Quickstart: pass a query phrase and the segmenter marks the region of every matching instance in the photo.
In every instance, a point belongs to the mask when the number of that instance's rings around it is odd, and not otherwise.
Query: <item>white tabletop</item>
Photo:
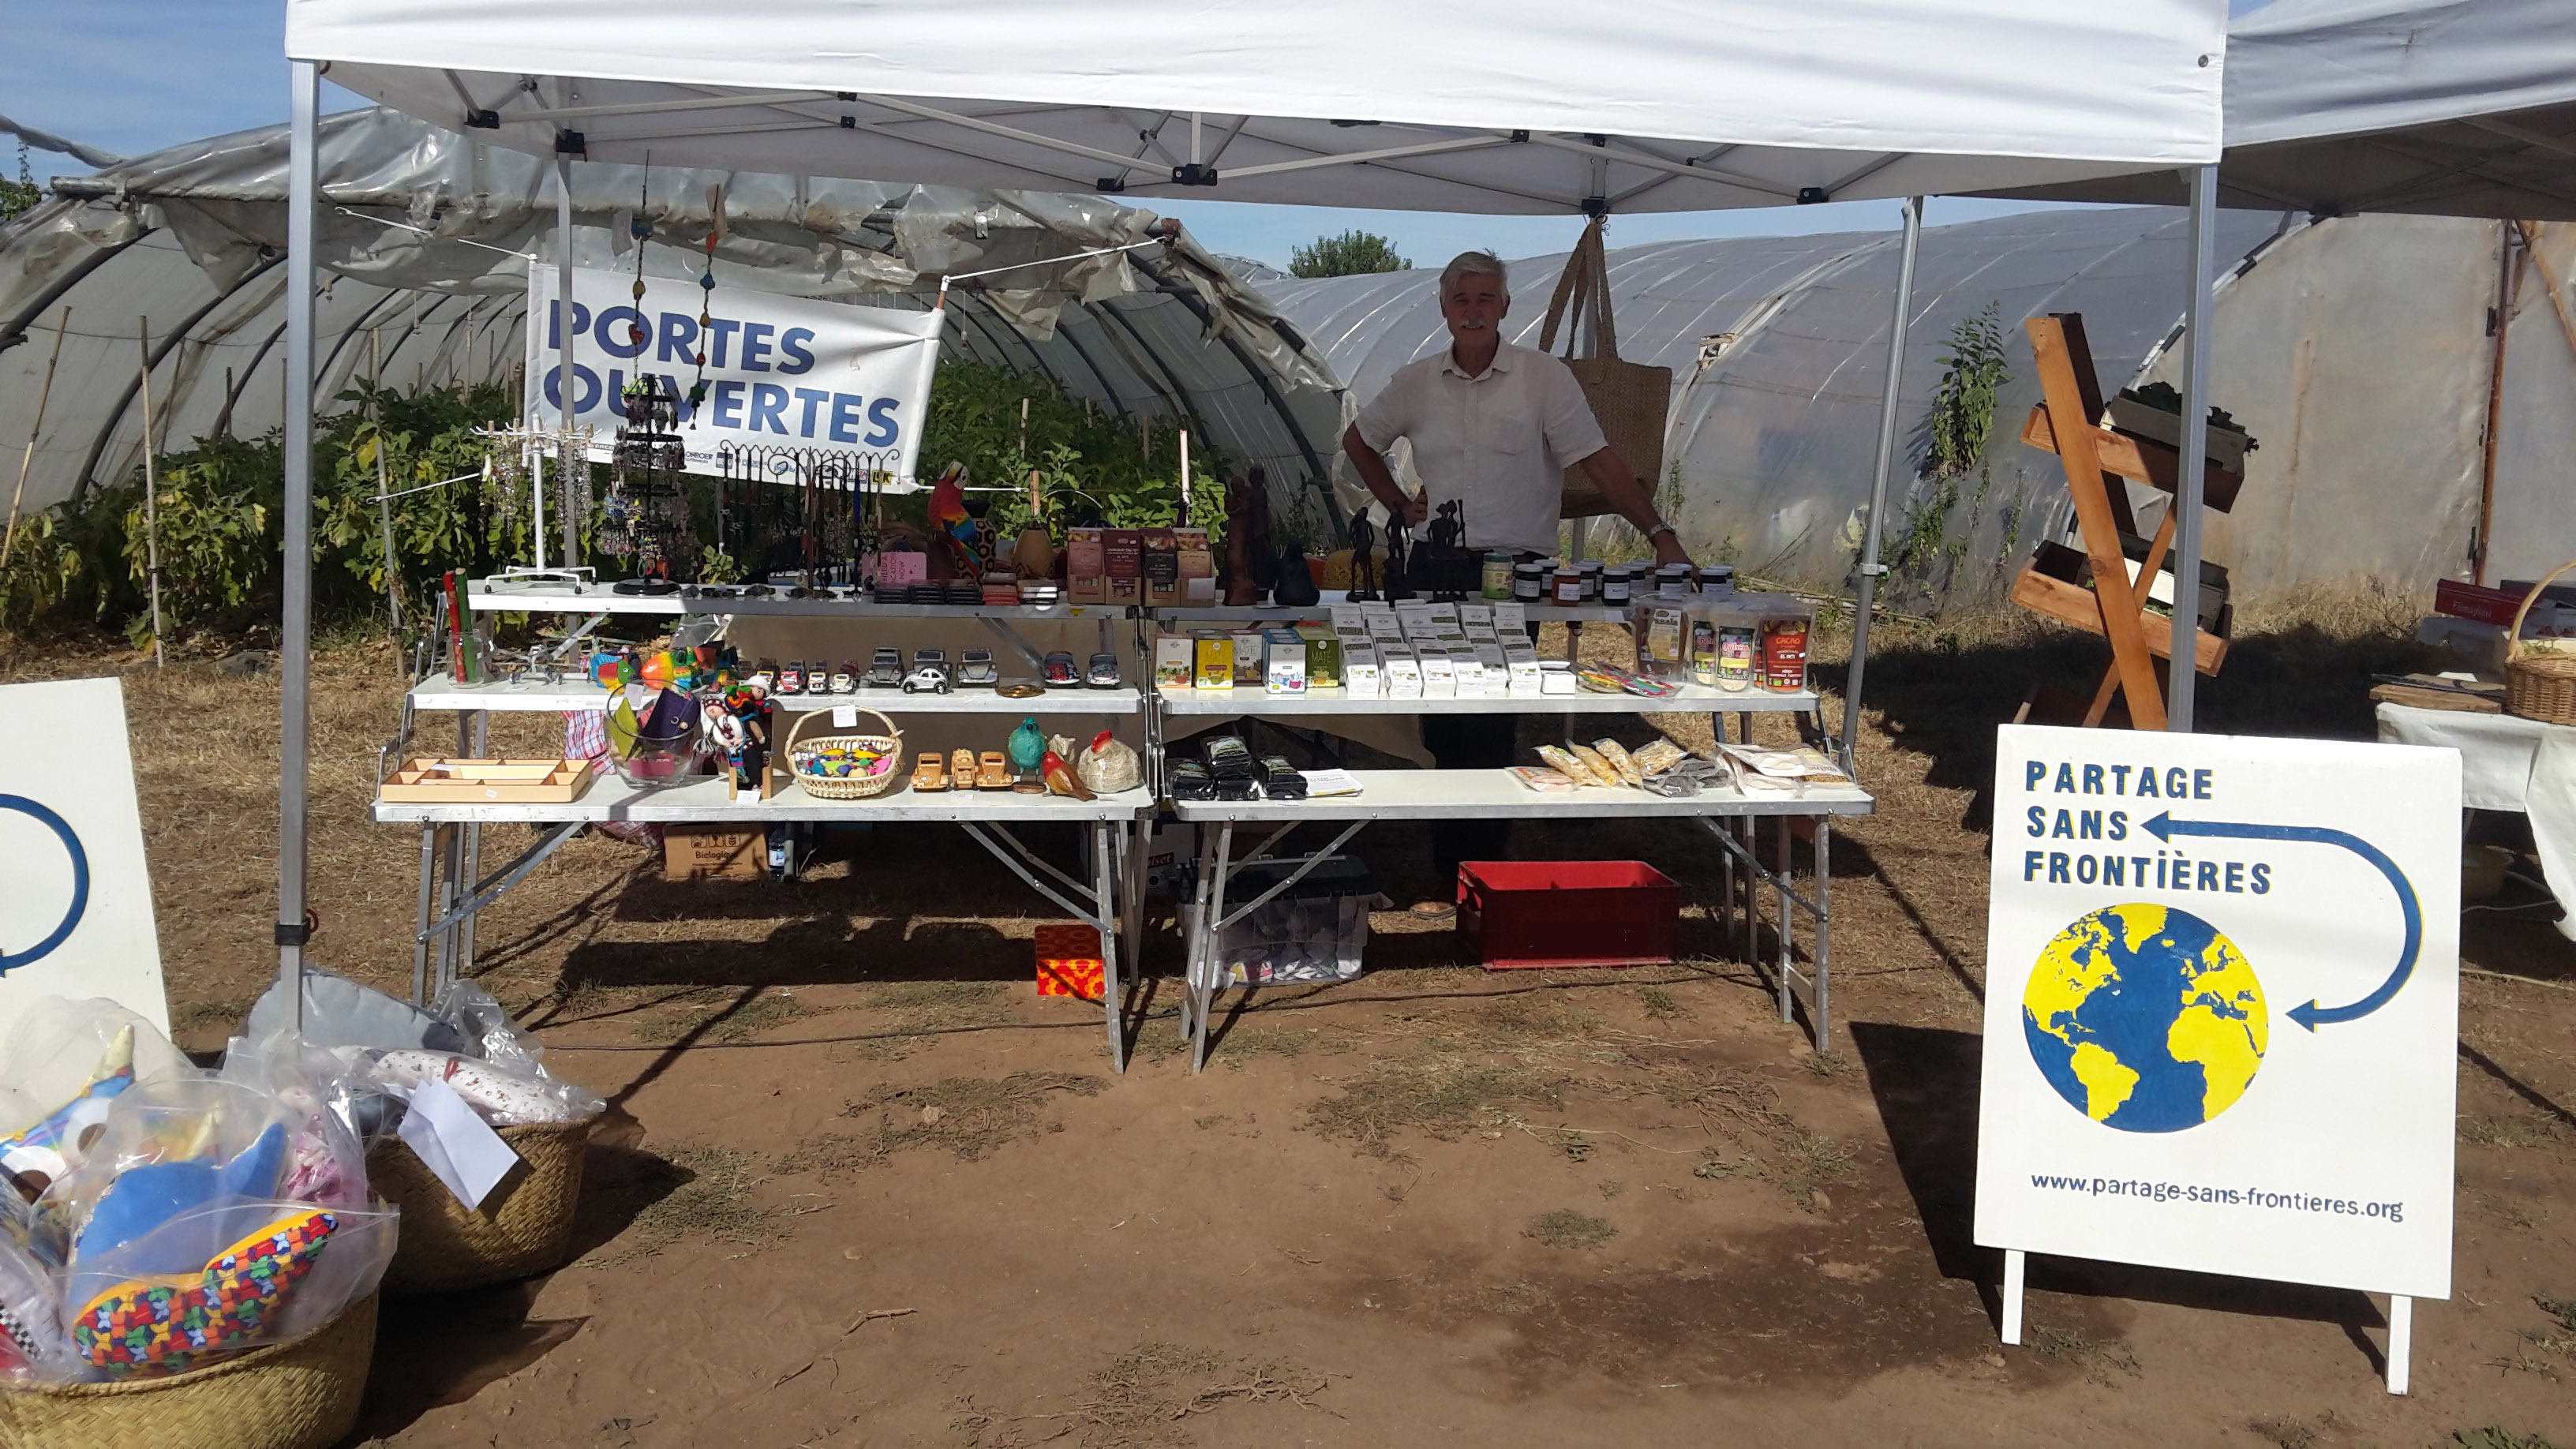
[[[1151,794],[1142,788],[1083,802],[1064,797],[1003,791],[955,791],[917,795],[905,783],[871,800],[820,801],[792,784],[767,801],[748,791],[730,801],[722,779],[698,776],[686,784],[639,791],[612,774],[596,779],[583,797],[566,804],[483,804],[461,805],[377,802],[372,815],[378,823],[522,822],[541,823],[625,821],[644,823],[715,823],[761,821],[861,822],[868,821],[1036,823],[1131,820],[1152,805]]]
[[[1668,698],[1580,691],[1572,694],[1415,697],[1355,696],[1342,689],[1311,690],[1301,694],[1271,694],[1263,689],[1200,690],[1171,687],[1156,691],[1167,713],[1176,716],[1245,716],[1266,718],[1304,716],[1517,713],[1542,714],[1636,714],[1806,712],[1817,708],[1817,696],[1810,691],[1779,693],[1756,689],[1732,692],[1692,684]]]
[[[806,712],[855,705],[893,715],[919,714],[1076,715],[1126,716],[1141,711],[1139,691],[1123,686],[1116,689],[1051,689],[1041,696],[1008,698],[989,688],[961,688],[944,695],[927,692],[907,694],[898,688],[873,688],[847,694],[773,695],[773,703],[784,712]],[[599,709],[609,696],[604,688],[582,680],[549,685],[537,680],[458,685],[441,676],[414,687],[408,694],[413,709],[518,712]]]
[[[1563,819],[1719,816],[1843,816],[1872,814],[1875,801],[1856,785],[1812,786],[1803,796],[1745,795],[1731,789],[1707,791],[1693,797],[1667,798],[1641,790],[1588,788],[1569,792],[1537,792],[1524,787],[1502,769],[1355,771],[1364,793],[1302,801],[1176,802],[1174,809],[1182,821],[1288,822],[1298,820],[1559,818]]]
[[[1146,612],[1154,620],[1166,622],[1229,622],[1285,625],[1301,622],[1327,622],[1332,607],[1349,604],[1344,590],[1321,591],[1318,603],[1298,609],[1271,605],[1239,606],[1148,606]],[[1624,623],[1630,618],[1633,606],[1590,604],[1571,606],[1523,602],[1523,608],[1528,622],[1597,622]],[[1490,606],[1496,602],[1472,595],[1465,603]],[[1429,602],[1419,597],[1412,602]]]
[[[1052,606],[879,604],[874,601],[825,597],[790,599],[780,594],[757,598],[682,597],[677,593],[657,596],[616,594],[609,584],[476,585],[467,590],[468,609],[489,612],[552,612],[629,614],[778,616],[865,619],[986,618],[1026,621],[1116,620],[1129,616],[1127,605],[1057,603]]]

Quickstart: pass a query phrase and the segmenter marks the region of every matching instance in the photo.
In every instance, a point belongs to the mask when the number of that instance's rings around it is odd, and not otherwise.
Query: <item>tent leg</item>
[[[1858,571],[1856,609],[1839,744],[1840,763],[1845,773],[1855,775],[1854,758],[1876,581],[1885,571],[1879,557],[1889,475],[1895,461],[1896,434],[1902,374],[1924,198],[1915,195],[1905,201],[1899,281],[1894,301],[1886,376],[1862,559]]]
[[[2211,165],[2192,169],[2188,175],[2190,194],[2190,277],[2185,332],[2181,454],[2173,509],[2177,521],[2174,554],[2173,666],[2168,669],[2167,730],[2192,732],[2197,674],[2189,662],[2196,658],[2210,358],[2209,322],[2214,265],[2214,234],[2218,167]],[[2141,588],[2153,585],[2153,579],[2142,579]]]
[[[283,478],[283,594],[280,647],[281,703],[278,909],[275,924],[280,979],[294,1005],[294,1027],[303,1027],[302,965],[306,931],[305,891],[308,760],[313,386],[318,72],[312,61],[290,62],[290,187],[285,291],[287,308]]]
[[[558,242],[559,386],[561,427],[570,436],[577,421],[578,387],[574,359],[574,246],[571,166],[568,158],[557,159],[558,198],[557,205]],[[558,449],[558,483],[566,489],[561,513],[562,555],[566,569],[580,566],[579,531],[582,520],[569,500],[574,496],[570,471],[574,465],[568,449]],[[586,457],[579,465],[587,467]]]

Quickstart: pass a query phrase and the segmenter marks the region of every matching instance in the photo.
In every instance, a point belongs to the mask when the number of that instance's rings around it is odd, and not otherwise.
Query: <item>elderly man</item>
[[[1439,305],[1453,342],[1446,351],[1400,368],[1344,435],[1344,450],[1370,491],[1402,526],[1419,526],[1438,503],[1462,499],[1468,548],[1533,557],[1556,552],[1564,470],[1580,465],[1613,508],[1647,537],[1660,564],[1690,563],[1671,525],[1656,515],[1649,490],[1609,446],[1571,371],[1555,356],[1503,342],[1500,329],[1510,301],[1504,264],[1488,252],[1466,252],[1453,259],[1439,277]],[[1498,768],[1514,763],[1518,716],[1491,714],[1426,714],[1424,740],[1441,768]],[[1501,856],[1506,839],[1494,822],[1441,822],[1432,827],[1437,890],[1452,890],[1458,864],[1470,850]],[[1398,437],[1408,438],[1425,494],[1406,496],[1382,456]],[[1426,899],[1413,908],[1426,916],[1450,909],[1446,899]]]

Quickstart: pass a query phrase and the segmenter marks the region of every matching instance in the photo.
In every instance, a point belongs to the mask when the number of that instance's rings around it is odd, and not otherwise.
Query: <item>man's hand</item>
[[[1658,565],[1679,565],[1695,567],[1693,561],[1688,555],[1674,534],[1667,532],[1658,532],[1651,538]]]
[[[1428,518],[1429,508],[1426,497],[1421,495],[1409,495],[1402,500],[1401,516],[1404,526],[1408,528],[1420,526]]]

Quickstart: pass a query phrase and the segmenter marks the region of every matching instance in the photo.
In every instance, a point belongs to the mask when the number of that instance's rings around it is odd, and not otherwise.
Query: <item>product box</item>
[[[1202,690],[1231,690],[1234,683],[1234,642],[1232,636],[1221,633],[1204,633],[1195,638],[1195,688]]]
[[[761,879],[767,876],[766,828],[761,825],[672,824],[664,827],[664,877],[669,880],[734,879]]]
[[[1294,631],[1305,647],[1307,684],[1310,690],[1334,689],[1342,686],[1342,655],[1340,637],[1322,625],[1301,624]]]
[[[1525,606],[1520,601],[1494,603],[1492,607],[1492,622],[1498,635],[1511,634],[1526,638],[1527,624]]]
[[[1409,638],[1429,635],[1435,632],[1431,627],[1431,607],[1428,603],[1417,601],[1407,601],[1394,605],[1403,636]]]
[[[1328,619],[1333,629],[1338,633],[1365,632],[1363,612],[1359,605],[1344,603],[1328,606]]]
[[[1381,651],[1381,668],[1384,681],[1384,697],[1402,699],[1423,697],[1424,682],[1417,655],[1406,646],[1396,645]]]
[[[1562,660],[1543,660],[1539,662],[1541,687],[1540,692],[1544,695],[1571,695],[1579,693],[1579,685],[1571,665]]]
[[[1541,665],[1532,647],[1522,645],[1515,647],[1506,647],[1503,652],[1506,660],[1507,693],[1516,696],[1544,694]]]
[[[1452,655],[1449,662],[1454,675],[1454,687],[1456,698],[1481,698],[1488,693],[1486,671],[1481,661],[1472,655]]]
[[[1107,604],[1136,605],[1143,603],[1143,531],[1139,529],[1108,529],[1103,531]]]
[[[1142,531],[1141,567],[1144,581],[1144,601],[1150,606],[1175,607],[1181,603],[1179,547],[1174,529],[1168,528],[1147,528]]]
[[[1193,683],[1195,660],[1195,641],[1188,635],[1166,634],[1157,637],[1155,651],[1155,683],[1158,688],[1190,688]]]
[[[1174,528],[1181,601],[1184,605],[1213,605],[1215,601],[1214,562],[1207,529],[1202,528]]]
[[[1463,631],[1473,636],[1480,628],[1491,633],[1494,609],[1493,604],[1472,602],[1457,606],[1459,620]]]
[[[1264,634],[1264,688],[1270,695],[1303,695],[1308,688],[1306,646],[1294,633],[1287,630],[1270,630]]]
[[[1399,618],[1391,612],[1370,611],[1362,616],[1370,637],[1383,640],[1400,640],[1404,634]]]
[[[1418,653],[1422,676],[1424,698],[1452,698],[1458,694],[1458,680],[1456,668],[1447,651],[1435,645],[1424,645],[1419,648]]]
[[[1265,683],[1264,662],[1265,644],[1263,633],[1256,629],[1235,631],[1231,634],[1234,683],[1238,688],[1261,689]]]
[[[1073,603],[1099,604],[1107,601],[1105,530],[1098,528],[1073,528],[1068,530],[1066,548],[1066,584],[1068,600]]]
[[[1037,926],[1034,941],[1036,995],[1077,997],[1100,1001],[1105,985],[1105,968],[1097,929],[1076,923],[1052,922]]]
[[[928,555],[914,549],[888,551],[874,557],[868,573],[879,586],[906,586],[927,581]]]
[[[1355,698],[1375,698],[1381,696],[1383,687],[1378,654],[1374,647],[1366,644],[1354,645],[1345,644],[1341,660],[1342,685],[1347,696]]]

